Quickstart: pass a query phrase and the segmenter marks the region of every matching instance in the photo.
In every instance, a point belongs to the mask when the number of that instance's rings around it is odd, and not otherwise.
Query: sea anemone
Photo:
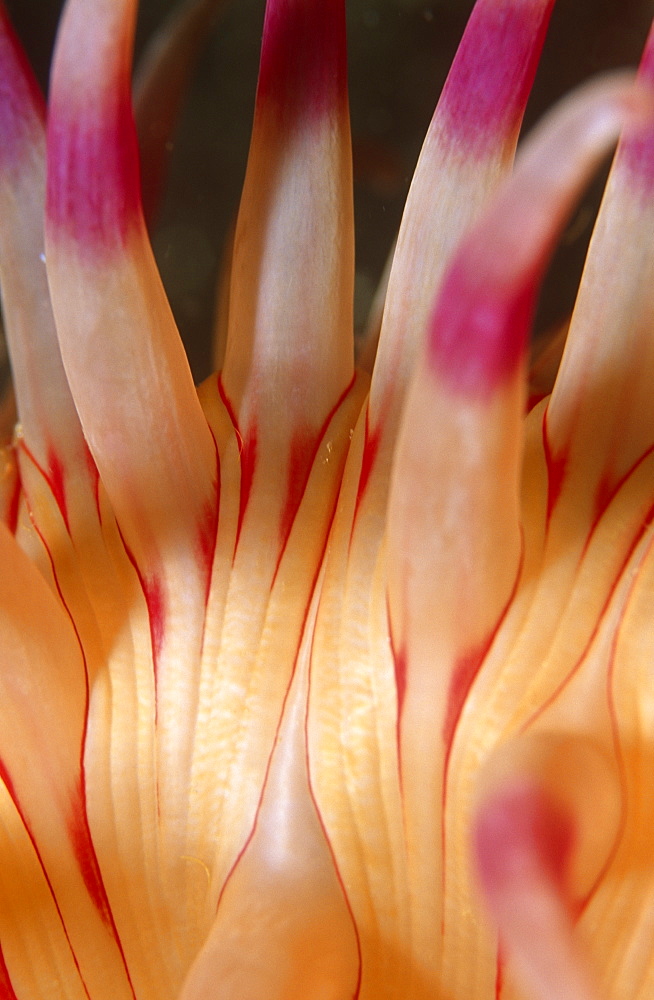
[[[231,254],[220,371],[196,390],[153,258],[144,222],[129,87],[136,0],[68,0],[58,35],[47,116],[6,14],[0,6],[0,279],[18,415],[12,442],[3,451],[0,599],[0,994],[4,998],[240,1000],[488,1000],[499,997],[645,1000],[654,990],[653,765],[654,407],[654,127],[649,82],[654,75],[654,39],[647,45],[638,83],[621,74],[590,84],[564,101],[524,145],[511,172],[517,135],[554,0],[478,0],[434,115],[414,176],[387,281],[383,314],[364,344],[372,375],[354,366],[352,189],[343,0],[268,0],[250,156]],[[546,263],[583,184],[622,131],[555,381],[541,362],[527,392],[528,331]]]

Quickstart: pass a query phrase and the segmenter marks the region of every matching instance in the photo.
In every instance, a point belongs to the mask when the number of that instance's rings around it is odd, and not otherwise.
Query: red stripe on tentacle
[[[53,446],[48,446],[47,459],[47,468],[43,468],[23,439],[19,439],[17,448],[24,453],[46,482],[62,518],[67,531],[70,534],[65,485],[65,469],[60,456]]]
[[[33,850],[54,905],[74,964],[86,997],[91,1000],[87,987],[84,981],[77,957],[71,943],[63,916],[55,893],[36,840],[23,811],[11,777],[1,757],[0,760],[0,780],[4,785],[14,805]]]
[[[13,988],[2,949],[0,943],[0,1000],[19,1000]]]
[[[48,480],[52,489],[53,495],[61,514],[68,533],[70,534],[70,528],[67,505],[65,485],[65,475],[64,466],[60,456],[52,446],[48,451]]]
[[[529,727],[551,707],[580,668],[592,645],[599,631],[604,616],[608,609],[619,582],[626,570],[637,547],[654,522],[654,504],[652,504],[639,524],[633,538],[615,574],[614,578],[590,635],[583,650],[571,669],[544,703],[540,705],[538,709],[522,726],[521,732],[526,732]]]
[[[238,545],[245,515],[251,494],[257,458],[258,432],[256,425],[249,429],[245,437],[241,432],[234,407],[226,392],[220,374],[218,380],[218,387],[220,398],[224,405],[235,432],[239,448],[239,456],[241,472],[238,519],[234,549],[235,554]]]
[[[217,538],[219,515],[220,481],[220,464],[217,454],[216,468],[215,495],[213,499],[206,502],[203,508],[198,529],[198,556],[206,579],[205,600],[205,607],[208,602],[211,584],[211,578]]]
[[[87,815],[84,789],[80,783],[71,798],[68,822],[68,832],[83,880],[92,901],[103,921],[117,940],[117,935],[109,903],[92,840]]]
[[[67,825],[67,830],[84,884],[91,900],[116,944],[133,998],[135,994],[123,948],[113,916],[99,866],[89,826],[86,802],[84,752],[87,734],[89,702],[89,679],[87,662],[77,624],[66,603],[57,574],[56,565],[48,543],[31,513],[32,523],[48,557],[58,597],[68,616],[75,633],[84,665],[84,721],[81,742],[77,786],[71,797]],[[22,810],[9,773],[0,758],[0,778],[5,784],[32,844],[52,896],[86,994],[91,999],[81,974],[55,894],[32,832]],[[29,452],[25,449],[30,459],[35,461]]]
[[[158,662],[164,640],[166,628],[166,611],[165,588],[160,575],[156,573],[145,574],[139,566],[133,553],[127,545],[118,525],[118,529],[124,550],[137,575],[146,604],[150,631],[156,702],[157,676]]]
[[[316,457],[331,422],[353,387],[356,377],[353,373],[351,381],[334,404],[317,433],[313,434],[309,427],[296,430],[291,442],[287,480],[287,491],[280,522],[280,551],[273,578],[274,583],[291,531],[292,527],[306,489]]]
[[[11,496],[6,509],[6,525],[11,534],[15,534],[17,529],[19,514],[21,497],[23,496],[22,485],[17,461],[15,467],[15,476]]]
[[[147,577],[139,572],[134,560],[135,569],[137,568],[147,607],[150,627],[155,683],[157,675],[157,666],[164,640],[166,617],[166,606],[164,588],[160,579],[156,576]]]
[[[500,1000],[504,985],[505,971],[505,960],[502,951],[501,945],[498,945],[497,951],[496,968],[495,991],[495,1000]]]
[[[524,538],[523,545],[512,590],[493,628],[476,647],[459,657],[451,674],[447,700],[447,705],[442,730],[442,738],[444,746],[443,817],[445,813],[445,803],[447,792],[447,776],[451,752],[457,727],[467,698],[477,676],[515,598],[521,577],[524,554]]]
[[[543,413],[542,430],[542,436],[543,448],[547,471],[547,498],[546,525],[549,526],[553,512],[561,494],[565,479],[569,458],[567,448],[557,454],[553,452],[548,433],[547,418],[547,407]]]
[[[361,939],[350,900],[346,888],[343,877],[337,862],[335,852],[317,802],[311,781],[309,762],[308,733],[308,720],[309,698],[307,698],[307,710],[305,718],[305,747],[307,767],[307,778],[310,798],[314,807],[316,816],[332,861],[336,878],[341,890],[345,905],[350,918],[356,944],[358,965],[357,974],[357,979],[354,992],[350,1000],[358,1000],[361,989],[363,973],[363,961]]]
[[[595,511],[585,548],[587,548],[593,533],[606,509],[625,483],[638,468],[654,451],[654,443],[642,453],[617,481],[606,474],[600,478],[595,491]]]
[[[350,543],[354,534],[354,530],[362,502],[368,487],[380,444],[383,425],[383,415],[374,430],[370,430],[370,416],[369,409],[366,410],[364,442],[361,466],[353,516]]]
[[[122,961],[128,983],[133,997],[136,997],[123,947],[110,905],[89,827],[84,784],[84,773],[82,764],[82,780],[72,799],[68,826],[68,830],[83,880],[90,897],[114,940]]]
[[[402,742],[401,738],[403,709],[406,694],[408,661],[406,646],[397,647],[393,633],[388,598],[387,594],[386,603],[386,612],[388,624],[391,653],[393,661],[394,677],[396,689],[397,709],[395,728],[398,769],[398,778],[401,795],[403,790],[402,757]]]
[[[251,495],[257,458],[258,444],[258,437],[257,426],[251,428],[243,442],[242,449],[240,453],[241,475],[238,522],[235,543],[235,549],[237,548],[246,512]]]

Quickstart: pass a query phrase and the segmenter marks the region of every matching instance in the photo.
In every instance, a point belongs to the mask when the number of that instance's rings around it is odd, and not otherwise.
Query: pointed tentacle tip
[[[300,2],[296,0],[273,0],[267,3],[257,93],[257,104],[272,105],[284,119],[292,121],[298,118],[322,119],[326,115],[341,109],[347,103],[347,80],[345,10],[343,0],[323,0],[319,2]]]
[[[524,145],[512,177],[507,180],[484,215],[462,243],[446,273],[427,329],[427,360],[435,374],[445,381],[451,391],[475,398],[486,398],[506,383],[523,365],[531,321],[540,285],[558,236],[579,192],[623,127],[634,132],[653,120],[654,106],[651,93],[641,85],[634,86],[632,75],[614,74],[583,87],[561,103]]]
[[[139,155],[131,101],[130,75],[133,21],[132,4],[123,3],[98,12],[95,30],[97,37],[89,38],[83,28],[87,12],[82,5],[70,4],[65,13],[58,37],[53,62],[47,133],[47,168],[46,221],[49,236],[55,238],[64,234],[88,250],[104,251],[123,246],[132,228],[142,217]]]
[[[507,138],[517,135],[533,81],[555,0],[482,0],[476,4],[444,87],[438,110],[444,121],[447,134],[453,142],[460,144],[467,158],[473,155],[484,156]]]

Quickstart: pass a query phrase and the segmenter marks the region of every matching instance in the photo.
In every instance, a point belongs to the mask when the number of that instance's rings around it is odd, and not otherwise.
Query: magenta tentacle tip
[[[257,96],[258,101],[273,104],[286,119],[304,116],[320,118],[339,109],[347,98],[347,74],[344,0],[326,0],[322,3],[306,3],[295,0],[273,0],[266,7]]]
[[[90,249],[110,249],[114,244],[122,245],[135,221],[140,217],[141,204],[139,158],[129,94],[108,93],[102,105],[80,108],[68,105],[65,95],[51,107],[47,131],[48,171],[46,214],[50,233],[55,236],[63,232]]]
[[[531,325],[541,270],[505,287],[492,279],[477,276],[471,261],[462,253],[446,277],[429,326],[427,344],[428,356],[432,366],[452,390],[473,397],[484,398],[513,376],[524,358],[528,335]]]
[[[35,119],[42,128],[45,121],[45,103],[38,84],[20,43],[9,20],[4,5],[0,5],[0,168],[19,162],[26,144],[33,140]]]
[[[442,93],[438,111],[444,115],[447,129],[453,141],[460,143],[465,155],[483,155],[501,141],[507,133],[517,132],[532,85],[555,0],[534,0],[530,3],[516,3],[512,0],[488,0],[477,4],[473,12]]]
[[[532,783],[522,782],[500,792],[482,805],[475,824],[474,839],[480,882],[492,906],[503,894],[512,892],[525,877],[542,877],[553,883],[563,892],[569,860],[575,837],[573,819],[542,789]]]
[[[633,189],[638,191],[647,198],[651,198],[654,193],[654,126],[651,122],[633,134],[628,136],[621,143],[618,160],[619,164],[625,167],[629,173]],[[654,26],[650,33],[645,47],[638,74],[638,81],[647,89],[654,92]]]

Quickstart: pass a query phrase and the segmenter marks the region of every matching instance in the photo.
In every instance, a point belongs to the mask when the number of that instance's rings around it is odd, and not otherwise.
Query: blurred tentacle
[[[415,892],[423,896],[426,886],[439,899],[447,848],[435,853],[432,846],[441,837],[446,807],[448,763],[459,720],[475,678],[492,644],[519,579],[522,549],[519,501],[527,339],[536,293],[556,238],[584,182],[624,123],[641,121],[650,107],[647,96],[634,91],[625,76],[584,87],[550,116],[524,147],[515,171],[480,222],[464,240],[446,274],[408,397],[397,447],[389,507],[388,538],[388,596],[398,687],[398,734],[404,804]]]
[[[62,363],[47,283],[44,248],[43,219],[45,200],[45,145],[43,100],[21,47],[10,25],[4,8],[0,7],[0,206],[3,222],[0,232],[0,279],[5,327],[11,361],[20,429],[20,438],[34,459],[57,486],[59,502],[70,530],[80,527],[76,520],[92,505],[92,475],[87,450]]]
[[[394,440],[408,379],[414,366],[433,300],[449,259],[462,234],[478,216],[491,193],[511,166],[519,132],[554,0],[482,0],[476,4],[446,82],[426,137],[407,200],[391,271],[372,386],[369,415],[371,431]]]
[[[650,125],[639,133],[625,136],[618,148],[594,231],[559,373],[547,412],[546,435],[550,473],[550,512],[556,520],[558,502],[565,508],[569,523],[573,503],[580,537],[585,537],[601,514],[625,475],[654,443],[654,399],[650,388],[654,374],[654,343],[650,334],[654,320],[654,249],[651,238],[654,221],[654,128]],[[654,30],[647,43],[638,78],[645,87],[654,87]]]

